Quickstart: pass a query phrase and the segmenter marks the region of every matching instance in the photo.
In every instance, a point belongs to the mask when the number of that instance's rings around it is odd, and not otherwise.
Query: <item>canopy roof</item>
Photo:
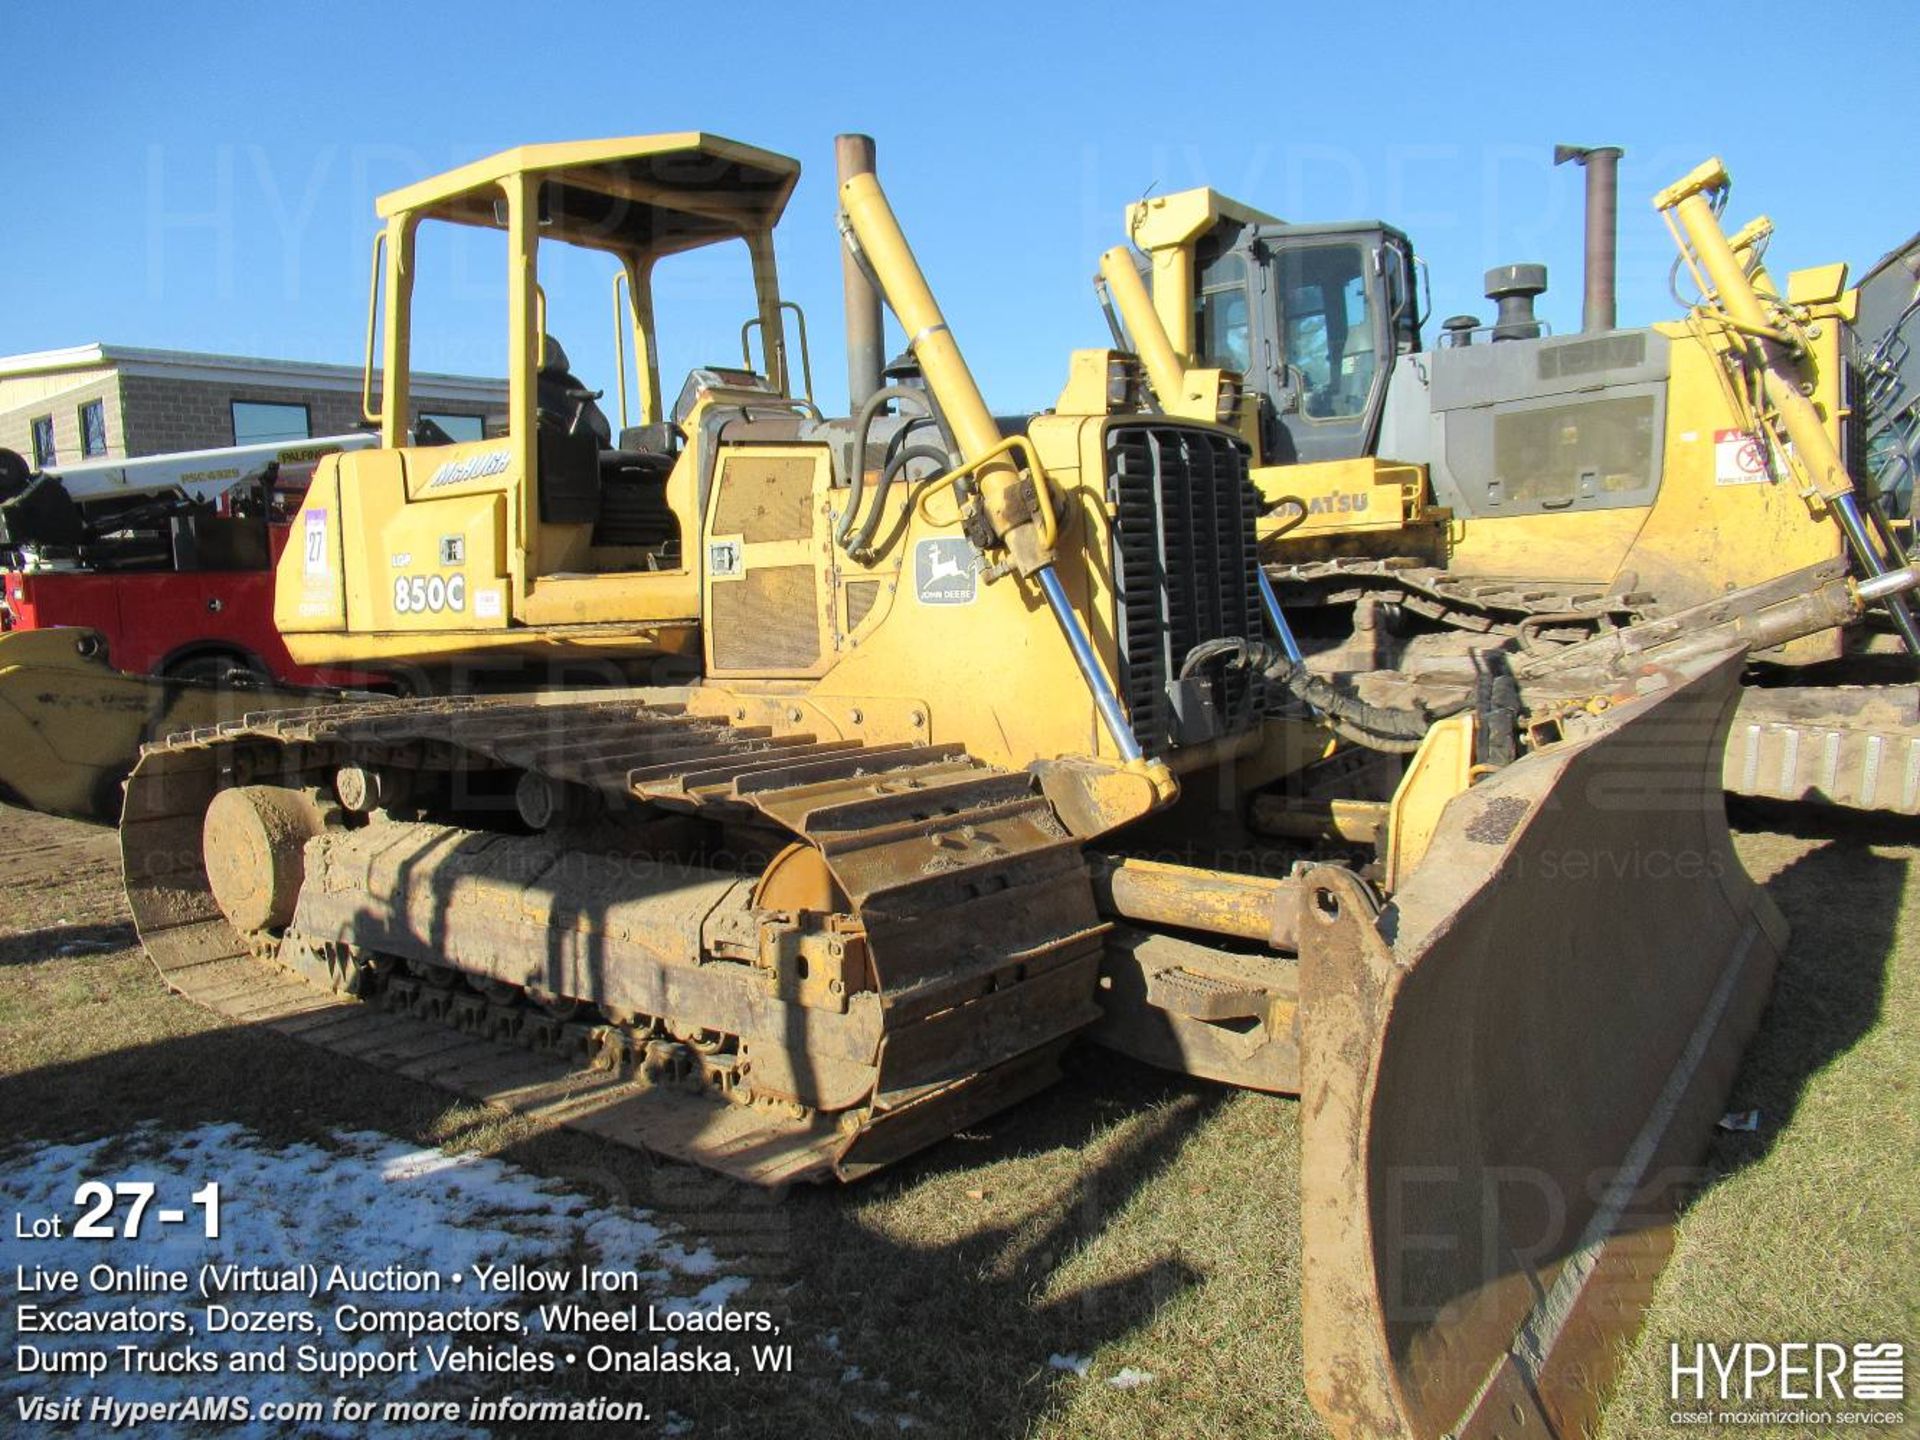
[[[375,206],[382,219],[406,212],[493,228],[502,225],[495,208],[503,181],[525,174],[542,177],[542,233],[598,248],[666,254],[774,227],[801,172],[799,162],[782,155],[698,131],[660,135],[531,145],[514,148],[382,195]]]

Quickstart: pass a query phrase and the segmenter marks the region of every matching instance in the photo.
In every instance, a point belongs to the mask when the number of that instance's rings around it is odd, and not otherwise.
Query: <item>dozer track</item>
[[[1792,802],[1808,802],[1908,816],[1920,815],[1920,686],[1877,686],[1748,688],[1744,693],[1728,743],[1725,771],[1726,789],[1741,795]]]
[[[1472,634],[1506,635],[1523,633],[1544,643],[1572,643],[1646,618],[1654,609],[1652,596],[1638,593],[1612,593],[1603,586],[1563,581],[1502,579],[1462,576],[1412,560],[1345,557],[1312,562],[1268,564],[1264,567],[1282,605],[1292,611],[1371,600],[1394,604],[1429,621]]]
[[[484,1101],[765,1184],[865,1174],[1050,1084],[1064,1044],[1091,1021],[1104,932],[1080,850],[1026,775],[987,767],[955,745],[873,745],[784,734],[693,714],[656,691],[607,696],[389,701],[256,716],[148,746],[128,783],[122,831],[129,900],[143,941],[170,987],[208,1008]],[[367,786],[464,787],[519,817],[506,782],[545,789],[557,813],[594,817],[533,830],[525,823],[446,823],[444,806],[386,803],[356,817],[335,803],[344,769]],[[677,815],[707,840],[672,852],[599,843],[622,823],[670,830]],[[276,899],[289,858],[303,876]]]
[[[1913,685],[1746,686],[1723,758],[1723,790],[1735,795],[1910,816],[1920,814],[1920,693]],[[1451,630],[1495,639],[1514,638],[1537,656],[1646,623],[1657,609],[1646,594],[1603,593],[1597,586],[1459,577],[1409,560],[1340,559],[1265,567],[1282,604],[1300,610],[1370,601],[1391,603]],[[1788,598],[1845,574],[1843,563],[1834,561],[1751,588],[1755,601]],[[1657,621],[1675,627],[1704,606]]]

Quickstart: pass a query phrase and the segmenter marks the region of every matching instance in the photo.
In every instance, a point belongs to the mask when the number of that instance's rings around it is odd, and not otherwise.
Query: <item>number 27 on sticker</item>
[[[327,558],[327,512],[323,510],[311,510],[306,513],[304,535],[304,570],[309,575],[325,575],[328,569]]]

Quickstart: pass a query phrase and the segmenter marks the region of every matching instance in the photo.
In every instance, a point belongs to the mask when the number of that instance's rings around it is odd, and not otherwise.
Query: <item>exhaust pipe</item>
[[[1584,148],[1559,144],[1554,151],[1555,165],[1571,161],[1585,168],[1585,266],[1582,332],[1608,331],[1616,327],[1617,168],[1624,151],[1619,147]]]
[[[849,250],[842,246],[843,287],[849,399],[849,414],[856,414],[882,384],[883,360],[883,322],[881,297],[863,267]],[[874,175],[876,148],[872,136],[850,133],[835,136],[837,186],[842,187],[856,175]]]

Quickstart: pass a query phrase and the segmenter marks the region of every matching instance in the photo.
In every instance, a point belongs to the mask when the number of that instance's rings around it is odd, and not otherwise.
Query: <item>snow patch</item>
[[[721,1275],[722,1262],[709,1250],[684,1246],[643,1212],[590,1200],[551,1180],[488,1157],[407,1146],[374,1132],[340,1132],[332,1149],[301,1143],[275,1147],[238,1124],[208,1124],[182,1133],[148,1127],[85,1144],[20,1146],[0,1154],[0,1212],[71,1212],[75,1187],[99,1175],[153,1181],[159,1204],[175,1204],[210,1178],[221,1182],[221,1236],[204,1239],[196,1209],[185,1224],[148,1228],[138,1241],[50,1239],[10,1249],[9,1262],[85,1273],[97,1264],[187,1271],[195,1288],[200,1267],[209,1262],[284,1269],[311,1262],[322,1273],[320,1295],[242,1293],[217,1299],[231,1311],[306,1310],[322,1325],[320,1336],[272,1336],[337,1352],[407,1348],[405,1336],[343,1337],[330,1326],[333,1307],[346,1300],[379,1308],[525,1310],[529,1300],[450,1280],[480,1264],[574,1269],[581,1259],[598,1269],[631,1271],[647,1278],[651,1303],[675,1309],[719,1309],[749,1285],[745,1277]],[[213,1392],[247,1394],[258,1404],[359,1392],[362,1399],[458,1398],[484,1391],[490,1379],[419,1369],[348,1384],[331,1375],[229,1373],[227,1355],[271,1349],[264,1336],[205,1333],[206,1300],[160,1292],[96,1294],[88,1286],[80,1295],[34,1295],[31,1302],[62,1311],[184,1310],[194,1318],[194,1348],[219,1354],[220,1376],[128,1374],[116,1363],[86,1390],[130,1401],[164,1401]],[[21,1343],[46,1352],[134,1345],[156,1349],[185,1342],[160,1335],[18,1334],[18,1306],[0,1307],[0,1352],[12,1359]],[[372,1272],[394,1266],[441,1275],[440,1292],[326,1293],[326,1272],[333,1265]],[[0,1413],[16,1415],[15,1396],[66,1388],[66,1378],[9,1369],[0,1379]],[[404,1426],[405,1440],[446,1440],[484,1433],[463,1425]],[[333,1437],[402,1432],[399,1427],[322,1422],[302,1433]],[[265,1440],[283,1427],[257,1421],[220,1430],[233,1440]],[[529,1329],[502,1342],[532,1348],[547,1341]]]

